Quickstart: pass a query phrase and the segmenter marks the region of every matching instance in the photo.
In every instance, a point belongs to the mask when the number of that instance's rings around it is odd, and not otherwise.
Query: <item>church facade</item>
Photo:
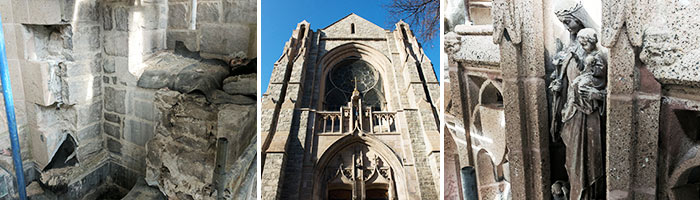
[[[427,57],[407,24],[401,21],[395,24],[395,30],[386,30],[355,14],[351,14],[322,29],[312,30],[306,21],[299,23],[284,48],[282,55],[275,64],[267,91],[262,97],[261,134],[262,199],[438,199],[440,188],[440,148],[439,117],[440,87],[431,62]]]

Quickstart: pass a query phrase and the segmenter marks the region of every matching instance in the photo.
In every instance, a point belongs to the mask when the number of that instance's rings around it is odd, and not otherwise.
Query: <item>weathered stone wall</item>
[[[27,180],[38,180],[38,172],[44,169],[54,159],[64,159],[65,155],[55,156],[57,149],[66,139],[75,142],[76,160],[82,164],[72,170],[78,172],[88,172],[98,163],[106,158],[106,154],[103,150],[103,138],[101,134],[101,113],[103,102],[101,75],[102,52],[100,15],[97,11],[98,2],[94,0],[75,1],[39,1],[3,0],[0,3],[8,62],[12,84],[20,142]],[[2,122],[0,126],[0,149],[10,149],[5,111],[3,105],[0,117]],[[0,155],[0,165],[4,168],[13,171],[10,155]],[[81,173],[71,173],[70,177],[75,178]]]
[[[0,1],[2,13],[8,59],[13,87],[13,94],[24,160],[32,160],[39,168],[43,168],[51,159],[56,149],[68,135],[77,142],[78,161],[87,162],[95,158],[101,150],[102,142],[99,116],[94,116],[102,110],[101,69],[102,56],[101,52],[99,15],[96,11],[97,1],[82,1],[78,3],[70,1]],[[8,138],[6,131],[8,126],[2,125],[2,137]],[[0,144],[1,149],[9,148],[9,144]],[[2,118],[6,121],[3,113]]]
[[[168,12],[167,45],[168,49],[173,49],[176,41],[182,41],[190,51],[201,51],[203,57],[224,58],[229,58],[242,52],[244,57],[256,57],[257,53],[257,0],[198,0],[196,6],[195,29],[193,30],[191,26],[192,5],[190,0],[170,0],[168,3]]]
[[[104,61],[102,66],[104,73],[102,80],[104,95],[104,109],[101,117],[106,146],[115,161],[132,170],[145,174],[145,143],[154,136],[156,121],[158,115],[153,103],[155,90],[137,87],[137,82],[146,67],[143,62],[157,51],[164,50],[166,46],[166,31],[168,20],[167,12],[168,10],[167,1],[143,1],[135,4],[131,1],[105,1],[100,4],[99,11],[102,15],[101,22],[103,33],[102,37]]]

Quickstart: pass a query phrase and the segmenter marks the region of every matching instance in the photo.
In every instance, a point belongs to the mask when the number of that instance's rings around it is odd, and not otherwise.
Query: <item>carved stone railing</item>
[[[319,111],[315,112],[318,114],[318,119],[321,121],[318,133],[333,133],[337,132],[338,133],[342,132],[342,126],[348,122],[347,117],[342,117],[341,112],[339,111]]]
[[[396,132],[397,127],[396,126],[396,112],[382,111],[374,111],[376,112],[371,112],[372,118],[371,126],[372,128],[372,132],[375,133],[391,133]]]
[[[371,108],[364,108],[362,112],[354,113],[352,109],[348,107],[343,107],[338,111],[316,111],[319,121],[316,133],[344,133],[351,132],[357,129],[364,132],[379,134],[384,133],[393,133],[397,131],[396,118],[396,112],[382,111],[372,111]]]

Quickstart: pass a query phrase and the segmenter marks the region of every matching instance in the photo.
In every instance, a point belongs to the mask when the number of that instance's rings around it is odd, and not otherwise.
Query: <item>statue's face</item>
[[[595,50],[596,47],[594,46],[597,45],[591,42],[587,39],[585,38],[579,38],[579,43],[580,43],[582,48],[587,52],[591,52],[591,51]]]
[[[564,25],[571,34],[575,34],[580,30],[584,28],[581,22],[572,16],[570,15],[566,15],[564,16],[560,16],[559,19]]]

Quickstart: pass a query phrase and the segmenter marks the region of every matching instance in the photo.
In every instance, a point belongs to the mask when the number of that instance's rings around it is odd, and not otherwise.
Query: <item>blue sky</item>
[[[291,36],[293,31],[298,23],[304,20],[309,22],[312,30],[316,31],[327,26],[351,13],[354,13],[374,23],[383,28],[393,30],[393,25],[397,22],[391,20],[386,9],[381,5],[390,0],[356,0],[352,1],[344,0],[261,0],[261,58],[261,92],[265,94],[275,61],[280,57],[285,44]],[[424,50],[428,57],[432,61],[434,69],[438,78],[440,77],[439,64],[439,38],[434,38],[430,44],[422,44]]]

